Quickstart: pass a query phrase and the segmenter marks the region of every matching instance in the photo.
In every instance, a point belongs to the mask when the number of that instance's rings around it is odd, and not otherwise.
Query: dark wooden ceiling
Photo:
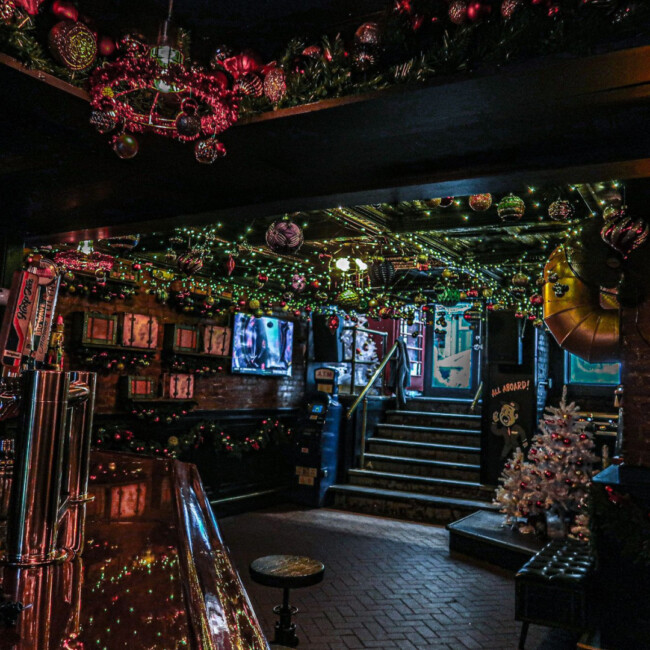
[[[442,80],[425,87],[401,88],[366,97],[351,98],[264,115],[232,128],[224,137],[229,153],[225,159],[207,167],[195,163],[191,147],[157,137],[142,137],[139,155],[126,162],[113,155],[105,137],[95,134],[88,124],[89,106],[84,99],[59,90],[10,67],[0,65],[0,117],[3,122],[3,145],[0,151],[0,191],[3,212],[2,229],[32,241],[96,239],[116,233],[168,231],[180,225],[203,226],[221,222],[235,230],[258,219],[257,238],[271,219],[287,212],[302,212],[325,239],[335,236],[341,226],[324,212],[344,205],[398,233],[413,232],[430,246],[466,259],[499,259],[527,248],[538,255],[561,234],[562,227],[531,215],[518,225],[505,228],[494,214],[476,215],[467,223],[459,211],[428,219],[412,202],[437,196],[464,196],[478,192],[526,192],[528,185],[548,188],[611,179],[642,179],[650,175],[650,132],[646,129],[650,91],[649,46],[589,58],[545,61],[464,79]],[[628,197],[643,206],[648,199],[647,185],[633,182],[635,189]],[[352,226],[344,236],[359,236]]]

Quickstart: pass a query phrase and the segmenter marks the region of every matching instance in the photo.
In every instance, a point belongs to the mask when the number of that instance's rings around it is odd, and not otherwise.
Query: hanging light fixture
[[[225,155],[227,149],[216,137],[236,122],[238,115],[238,95],[231,87],[229,78],[225,73],[217,70],[208,71],[196,65],[187,66],[172,22],[173,0],[170,0],[167,17],[161,26],[155,46],[148,46],[132,36],[124,37],[120,43],[121,57],[97,69],[90,78],[91,105],[93,110],[90,120],[100,133],[114,133],[111,143],[116,154],[123,159],[133,158],[138,153],[138,143],[132,133],[150,132],[185,142],[195,141],[195,157],[199,162],[208,164]]]

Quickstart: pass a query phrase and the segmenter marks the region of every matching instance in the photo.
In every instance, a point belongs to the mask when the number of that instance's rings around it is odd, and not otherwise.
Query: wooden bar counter
[[[16,650],[94,649],[115,650],[122,648],[157,650],[197,649],[202,650],[267,650],[268,646],[241,582],[229,559],[195,467],[181,462],[108,452],[93,452],[91,458],[90,491],[94,499],[87,504],[86,541],[83,556],[50,566],[22,568],[2,567],[2,591],[12,599],[20,601],[29,607],[19,615],[18,626],[0,631],[0,648]]]

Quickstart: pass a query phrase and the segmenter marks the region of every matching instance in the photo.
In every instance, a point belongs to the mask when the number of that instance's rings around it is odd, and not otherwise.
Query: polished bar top
[[[18,627],[0,632],[0,649],[18,650],[119,649],[174,650],[186,648],[205,650],[267,650],[268,646],[240,580],[229,559],[195,466],[174,461],[108,452],[93,452],[91,459],[90,493],[95,499],[87,504],[86,543],[82,557],[56,565],[23,569],[3,568],[3,591],[31,607],[20,614]]]

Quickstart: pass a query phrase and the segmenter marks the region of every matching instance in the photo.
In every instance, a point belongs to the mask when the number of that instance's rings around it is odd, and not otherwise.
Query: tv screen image
[[[235,314],[233,333],[232,372],[239,373],[276,376],[291,376],[293,336],[293,323],[271,317],[257,317],[247,314]]]

